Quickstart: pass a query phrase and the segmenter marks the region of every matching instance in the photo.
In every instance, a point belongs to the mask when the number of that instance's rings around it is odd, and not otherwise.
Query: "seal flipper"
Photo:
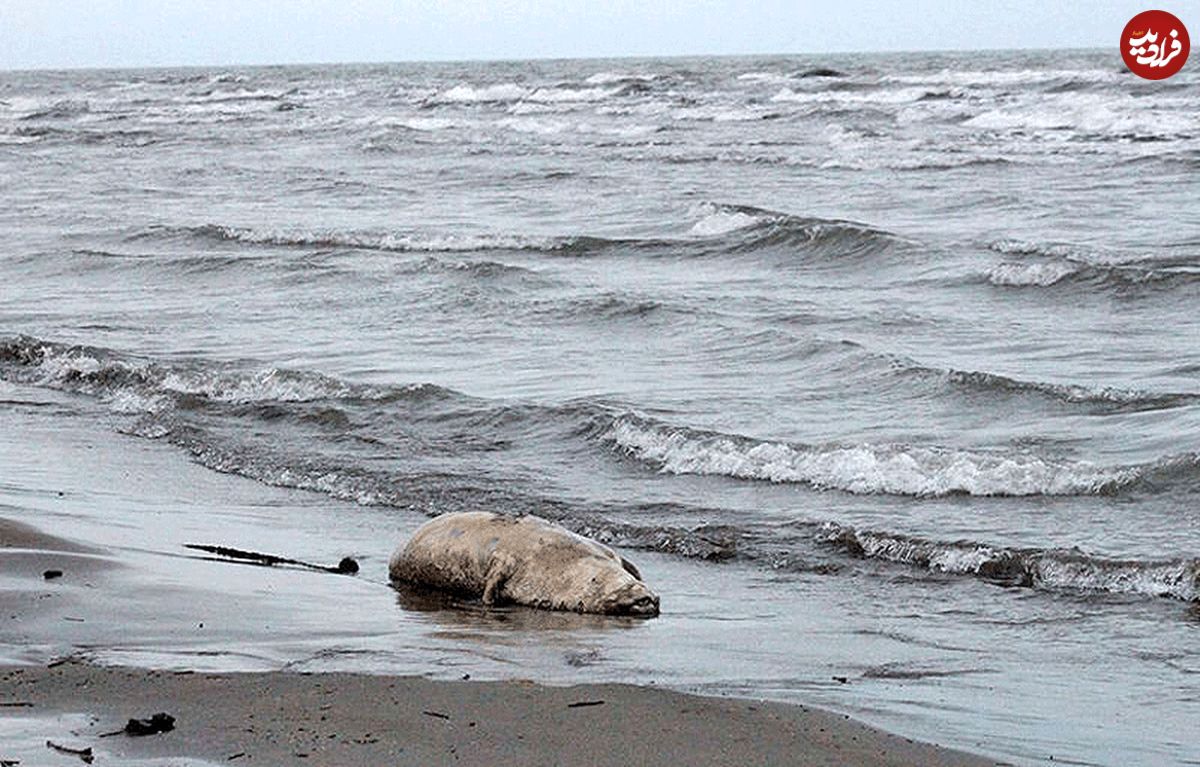
[[[642,577],[639,570],[634,565],[624,558],[620,556],[620,561],[623,569],[639,581],[642,581]]]
[[[507,575],[500,572],[496,572],[490,576],[486,584],[482,597],[483,604],[487,606],[492,606],[497,604],[502,598],[502,590],[507,579]]]
[[[490,606],[504,602],[503,589],[513,569],[513,563],[510,559],[494,555],[489,566],[482,598],[483,605]]]

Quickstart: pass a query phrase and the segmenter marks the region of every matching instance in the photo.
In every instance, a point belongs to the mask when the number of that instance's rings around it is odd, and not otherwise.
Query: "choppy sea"
[[[165,450],[214,471],[330,501],[312,524],[366,550],[436,513],[472,509],[537,513],[649,561],[669,627],[675,594],[701,589],[710,601],[682,630],[606,653],[603,634],[571,669],[608,678],[822,703],[901,731],[1017,760],[1114,765],[1200,764],[1200,92],[1195,66],[1164,82],[1143,81],[1125,71],[1111,50],[0,73],[0,407],[43,432],[97,427],[112,436],[99,450]],[[0,468],[9,504],[31,480]],[[137,525],[98,499],[95,521]],[[257,522],[269,550],[274,522]],[[31,393],[59,406],[33,407]]]

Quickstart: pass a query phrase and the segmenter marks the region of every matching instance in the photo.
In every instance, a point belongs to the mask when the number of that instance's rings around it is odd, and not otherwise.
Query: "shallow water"
[[[463,509],[533,511],[627,549],[664,597],[664,618],[617,631],[610,623],[491,615],[399,600],[385,587],[339,632],[317,628],[347,596],[330,585],[306,618],[268,598],[314,581],[292,573],[244,598],[287,614],[285,640],[244,625],[203,641],[202,652],[245,653],[257,664],[428,671],[430,655],[495,675],[647,681],[834,705],[890,728],[1012,758],[1107,764],[1180,764],[1199,759],[1200,698],[1195,694],[1198,566],[1200,199],[1200,94],[1194,74],[1150,84],[1124,74],[1115,53],[1021,53],[806,59],[649,60],[0,74],[0,218],[7,236],[0,257],[0,409],[9,431],[1,500],[18,516],[118,547],[158,580],[187,537],[306,556],[354,554],[380,570],[393,543],[430,514]],[[106,658],[160,663],[179,633],[93,649]],[[213,567],[188,561],[174,586],[195,590]],[[211,586],[214,605],[243,588],[222,580]],[[78,485],[68,502],[46,494],[70,478]],[[123,470],[152,480],[137,491],[117,480]],[[106,465],[110,484],[77,482]]]

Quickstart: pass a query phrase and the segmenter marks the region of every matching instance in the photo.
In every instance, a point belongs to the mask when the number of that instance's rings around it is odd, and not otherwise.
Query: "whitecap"
[[[876,444],[807,446],[778,442],[761,442],[729,435],[703,433],[657,424],[633,415],[616,418],[603,437],[626,454],[655,465],[663,473],[711,475],[785,483],[805,484],[818,489],[836,489],[858,494],[887,494],[911,496],[940,496],[959,493],[980,496],[1076,495],[1107,493],[1140,477],[1138,467],[1105,468],[1086,462],[1055,461],[1024,453],[993,453],[899,444],[881,445]]]
[[[513,101],[523,98],[527,93],[526,89],[515,83],[504,83],[494,85],[477,87],[464,84],[458,85],[447,90],[435,97],[435,101],[450,103],[483,103]]]
[[[1039,286],[1043,287],[1052,285],[1073,274],[1078,272],[1079,266],[1066,262],[1058,261],[1056,262],[1024,263],[1018,262],[1003,262],[992,267],[988,274],[988,281],[995,286]]]

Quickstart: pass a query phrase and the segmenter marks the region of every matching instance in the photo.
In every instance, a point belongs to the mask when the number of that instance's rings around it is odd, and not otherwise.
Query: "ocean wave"
[[[621,453],[648,464],[663,473],[710,475],[778,483],[797,483],[823,490],[840,490],[857,494],[883,494],[926,497],[959,494],[978,496],[1087,495],[1114,493],[1147,476],[1149,466],[1103,467],[1089,463],[1054,460],[1025,453],[976,451],[904,444],[811,445],[763,440],[673,426],[628,413],[612,420],[597,438]]]
[[[514,101],[521,99],[528,93],[527,89],[515,83],[504,83],[487,86],[474,86],[466,84],[460,84],[442,92],[432,99],[430,103],[465,103],[469,104]]]
[[[620,88],[605,88],[601,87],[585,88],[557,87],[541,87],[530,92],[525,98],[530,101],[542,103],[571,103],[600,101],[620,92]]]
[[[723,235],[731,232],[756,226],[763,222],[762,218],[742,210],[734,210],[718,208],[710,206],[706,209],[702,208],[698,212],[702,217],[689,229],[689,234],[701,237],[714,237]]]
[[[908,85],[917,85],[931,83],[991,88],[1049,83],[1074,82],[1102,85],[1117,83],[1121,81],[1125,74],[1111,69],[1004,69],[984,70],[945,69],[932,72],[908,75],[884,75],[880,82]]]
[[[1091,288],[1108,289],[1127,294],[1183,286],[1194,286],[1200,283],[1200,266],[1155,266],[1148,264],[1096,265],[1063,260],[1064,261],[1002,262],[992,267],[986,275],[987,282],[998,287],[1029,288],[1045,288],[1062,285],[1079,285]]]
[[[541,274],[535,270],[523,267],[490,260],[470,261],[440,259],[433,256],[428,256],[402,266],[402,271],[412,274],[459,274],[488,279],[511,277],[541,279]]]
[[[213,224],[182,227],[156,226],[133,234],[128,239],[170,239],[182,237],[259,245],[293,247],[346,248],[398,252],[466,252],[496,250],[553,250],[570,247],[575,238],[542,237],[506,234],[455,234],[433,235],[274,229],[270,230],[254,229]]]
[[[989,110],[968,118],[961,123],[962,127],[988,131],[1013,133],[1032,132],[1061,132],[1076,136],[1104,137],[1112,139],[1125,138],[1182,138],[1198,135],[1196,122],[1180,110],[1172,109],[1170,105],[1158,102],[1149,108],[1131,97],[1116,102],[1109,95],[1064,92],[1050,100],[1040,99],[1029,104]]]
[[[869,225],[852,221],[799,216],[750,206],[703,203],[691,208],[691,215],[700,216],[688,233],[696,239],[719,239],[728,243],[725,252],[736,253],[771,246],[789,245],[818,254],[844,257],[874,254],[900,242],[896,235]]]
[[[796,73],[796,77],[801,78],[842,78],[848,75],[844,72],[826,67],[812,67]]]
[[[500,233],[436,234],[288,229],[256,229],[216,224],[189,226],[154,226],[129,234],[128,241],[190,239],[284,247],[343,248],[407,253],[416,252],[435,253],[501,251],[536,251],[576,257],[633,250],[641,252],[659,251],[674,256],[683,255],[726,256],[774,246],[793,246],[797,258],[806,252],[841,257],[875,253],[899,241],[895,235],[868,225],[850,221],[798,216],[751,207],[708,203],[692,208],[693,221],[686,238],[610,238],[585,235],[546,236]],[[711,248],[712,242],[721,242],[724,248]]]
[[[951,369],[937,373],[949,384],[987,392],[1014,393],[1030,393],[1045,396],[1065,403],[1110,406],[1120,410],[1150,410],[1189,405],[1200,402],[1200,393],[1159,393],[1142,390],[1113,387],[1096,388],[1074,384],[1052,383],[1023,380],[993,373]]]
[[[992,582],[1049,591],[1169,597],[1187,601],[1200,601],[1200,559],[1168,559],[1157,561],[1122,560],[1091,556],[1077,550],[1045,550],[1001,547],[966,541],[942,542],[885,532],[865,531],[827,522],[817,537],[823,542],[835,546],[853,556],[902,564],[935,572],[976,576]]]
[[[392,401],[404,399],[453,396],[452,392],[430,384],[391,387],[352,383],[318,373],[269,367],[255,370],[246,370],[230,364],[181,362],[170,364],[139,359],[101,348],[45,341],[28,336],[15,336],[0,341],[0,377],[25,383],[109,398],[119,412],[138,410],[161,411],[163,403],[197,398],[229,404],[308,402],[331,399]]]
[[[699,106],[686,106],[673,108],[670,112],[671,118],[675,120],[702,121],[709,121],[717,123],[742,122],[777,119],[783,114],[780,110],[765,108],[754,105],[736,106],[714,105],[701,105]]]
[[[279,102],[296,91],[293,90],[272,91],[260,89],[238,88],[239,89],[225,90],[215,89],[196,92],[180,99],[188,103],[214,103],[248,101],[266,101]]]
[[[585,82],[590,85],[606,85],[636,83],[649,83],[661,78],[658,74],[628,73],[616,71],[605,71],[593,74],[586,78]]]
[[[610,319],[641,319],[660,312],[665,308],[661,302],[617,293],[606,292],[598,295],[564,300],[556,299],[533,302],[530,311],[537,316],[547,316],[562,319],[588,321]]]
[[[796,82],[791,74],[787,74],[776,71],[753,71],[737,75],[736,80],[743,82],[754,83],[759,83],[773,85],[780,85],[792,83]]]
[[[1080,266],[1062,261],[1039,263],[1003,262],[992,267],[988,273],[988,281],[995,286],[1011,286],[1015,287],[1034,286],[1046,287],[1057,283],[1067,277],[1079,273]]]
[[[462,127],[462,123],[447,118],[433,117],[410,117],[400,119],[380,121],[376,123],[383,127],[398,127],[417,132],[437,132]]]
[[[1047,287],[1063,284],[1119,289],[1169,287],[1200,283],[1200,265],[1188,259],[1147,258],[1138,260],[1124,260],[1118,255],[1064,243],[1044,243],[1007,239],[988,243],[988,249],[1005,255],[1022,256],[1023,260],[1006,260],[991,267],[986,276],[988,282],[998,287]]]
[[[90,103],[85,100],[68,100],[55,101],[49,105],[36,108],[16,118],[23,121],[70,119],[85,114],[91,111]]]
[[[127,147],[144,147],[160,142],[159,136],[152,131],[143,129],[88,129],[53,127],[46,125],[27,125],[23,124],[10,130],[0,130],[0,137],[12,137],[11,141],[5,143],[59,142],[87,145],[111,145]]]
[[[833,104],[843,106],[885,106],[914,103],[932,98],[943,99],[958,98],[966,95],[960,91],[948,88],[914,87],[895,89],[882,89],[861,92],[836,90],[800,91],[785,87],[769,99],[772,103]]]

